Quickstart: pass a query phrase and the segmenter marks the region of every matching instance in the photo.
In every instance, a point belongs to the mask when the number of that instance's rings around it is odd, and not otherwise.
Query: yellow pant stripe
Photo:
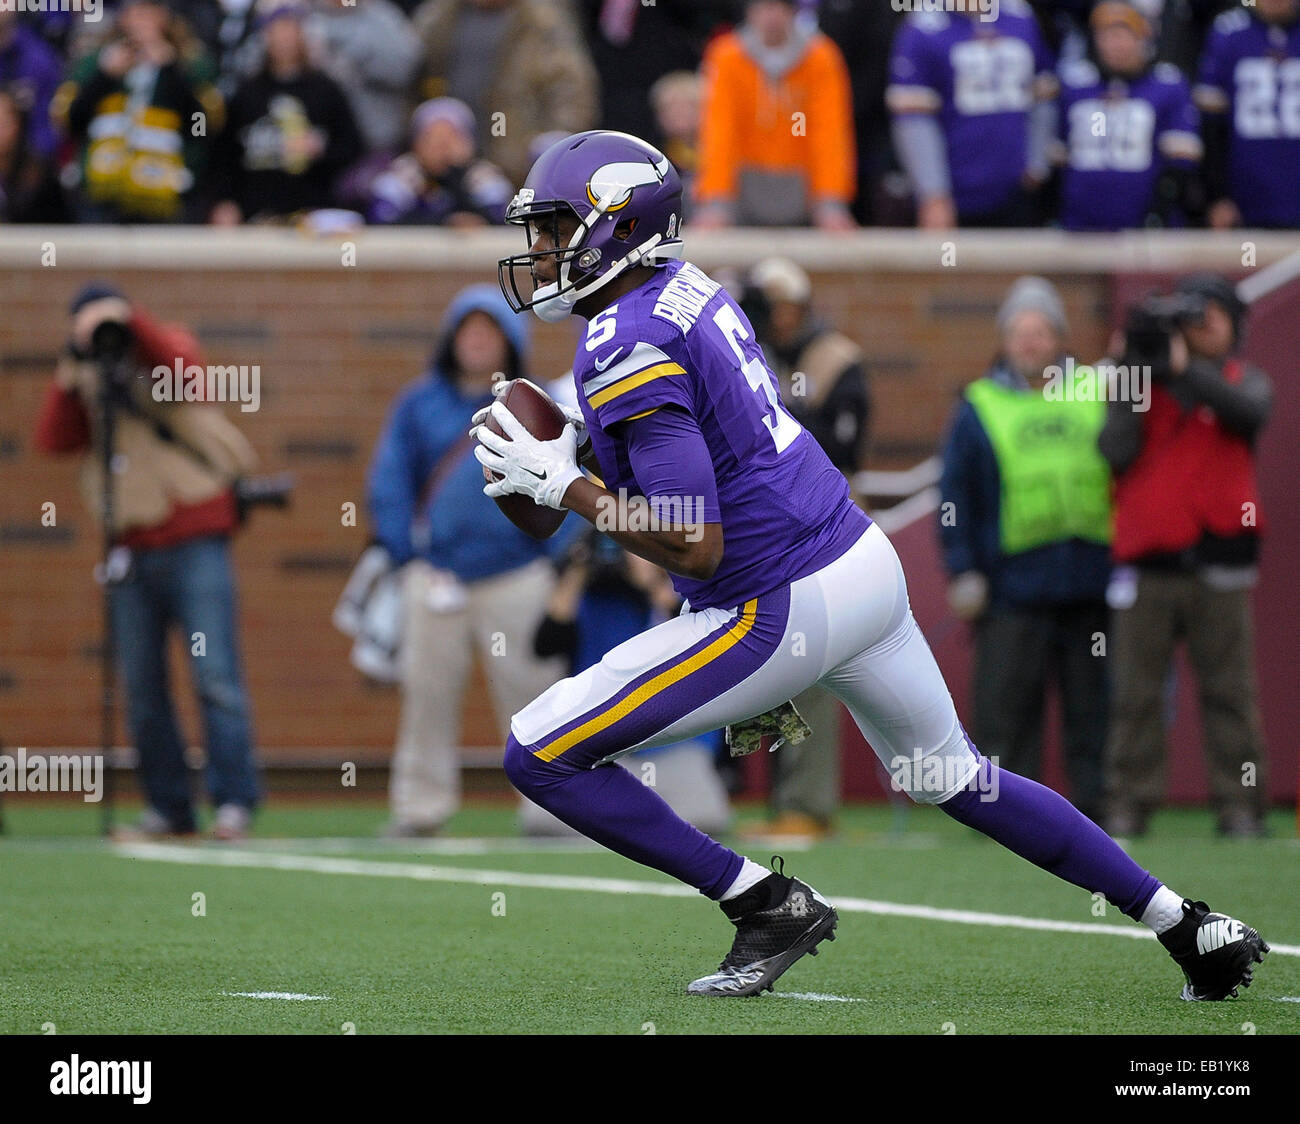
[[[733,647],[750,631],[756,618],[757,599],[752,599],[743,606],[740,616],[727,633],[683,662],[667,669],[629,694],[604,713],[599,714],[536,752],[535,756],[544,761],[552,761],[570,748],[624,718],[662,690],[676,683],[715,660]]]

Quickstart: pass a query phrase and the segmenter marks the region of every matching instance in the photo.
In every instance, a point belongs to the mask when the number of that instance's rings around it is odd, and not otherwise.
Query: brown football
[[[526,380],[516,379],[510,381],[499,398],[514,417],[537,439],[547,441],[559,438],[567,419],[551,398]],[[556,510],[536,503],[526,495],[508,494],[494,500],[500,509],[514,525],[536,540],[544,540],[555,534],[567,515],[567,510]],[[505,436],[495,419],[489,416],[486,428],[499,435]],[[484,467],[485,478],[491,480],[497,476]]]

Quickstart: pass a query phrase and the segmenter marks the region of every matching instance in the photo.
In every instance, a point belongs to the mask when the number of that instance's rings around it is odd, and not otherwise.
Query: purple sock
[[[616,763],[589,769],[543,761],[523,748],[512,735],[507,741],[505,767],[508,778],[520,792],[587,837],[636,862],[659,870],[695,887],[711,899],[719,899],[739,874],[744,859],[680,818],[656,792]]]
[[[986,758],[981,758],[979,772],[967,787],[939,806],[952,818],[983,833],[1024,858],[1063,879],[1092,892],[1100,892],[1125,914],[1137,920],[1161,883],[1132,860],[1115,841],[1058,793],[1029,779],[1000,768]],[[985,799],[985,794],[995,794],[997,799]]]

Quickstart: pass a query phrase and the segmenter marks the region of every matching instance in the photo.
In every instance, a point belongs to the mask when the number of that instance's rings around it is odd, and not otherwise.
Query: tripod
[[[116,729],[117,692],[116,681],[116,633],[113,616],[112,585],[125,577],[120,560],[122,556],[115,542],[114,520],[115,516],[114,487],[116,421],[119,399],[130,376],[130,364],[126,347],[120,353],[115,348],[97,357],[100,369],[98,404],[101,437],[101,470],[100,520],[102,529],[101,560],[96,572],[101,588],[101,621],[100,676],[101,682],[100,745],[104,771],[101,830],[106,837],[112,834],[114,823],[115,787],[112,760]]]

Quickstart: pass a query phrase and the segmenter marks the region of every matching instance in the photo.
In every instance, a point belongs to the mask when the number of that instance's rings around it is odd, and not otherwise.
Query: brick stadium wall
[[[347,643],[329,624],[329,612],[366,535],[365,526],[343,527],[340,505],[353,501],[364,512],[364,476],[371,449],[394,394],[421,370],[446,301],[464,284],[495,279],[495,259],[518,246],[518,238],[499,231],[468,237],[433,231],[364,231],[356,241],[356,266],[343,265],[339,241],[315,241],[284,231],[9,229],[0,231],[0,614],[0,741],[9,746],[87,745],[97,742],[97,598],[90,574],[98,552],[95,525],[81,505],[73,461],[38,458],[30,442],[38,406],[66,333],[67,299],[89,277],[108,277],[158,315],[190,324],[205,346],[208,362],[261,365],[263,403],[256,414],[232,412],[270,469],[291,468],[299,481],[290,513],[259,512],[236,546],[245,652],[260,744],[267,750],[333,759],[344,749],[382,757],[391,745],[397,714],[395,694],[365,687],[347,661]],[[1012,236],[961,234],[955,267],[943,266],[941,240],[908,232],[877,232],[843,239],[779,232],[704,236],[691,240],[692,258],[707,269],[750,264],[770,251],[789,253],[813,273],[817,306],[865,349],[874,376],[873,468],[903,468],[933,453],[957,391],[984,368],[995,347],[994,312],[1010,280],[1026,271],[1049,273],[1064,292],[1078,353],[1092,358],[1103,350],[1111,319],[1112,273],[1206,267],[1239,271],[1240,239],[1201,234],[1069,240],[1047,232]],[[548,378],[567,370],[574,340],[572,325],[545,326],[533,319],[533,371]],[[501,740],[477,674],[466,703],[463,739],[466,745],[494,745]],[[1259,243],[1260,266],[1300,248],[1300,237],[1271,236]],[[181,691],[183,722],[193,738],[198,730],[188,691]],[[40,504],[57,503],[57,527],[41,527]],[[56,265],[40,263],[52,244]]]

